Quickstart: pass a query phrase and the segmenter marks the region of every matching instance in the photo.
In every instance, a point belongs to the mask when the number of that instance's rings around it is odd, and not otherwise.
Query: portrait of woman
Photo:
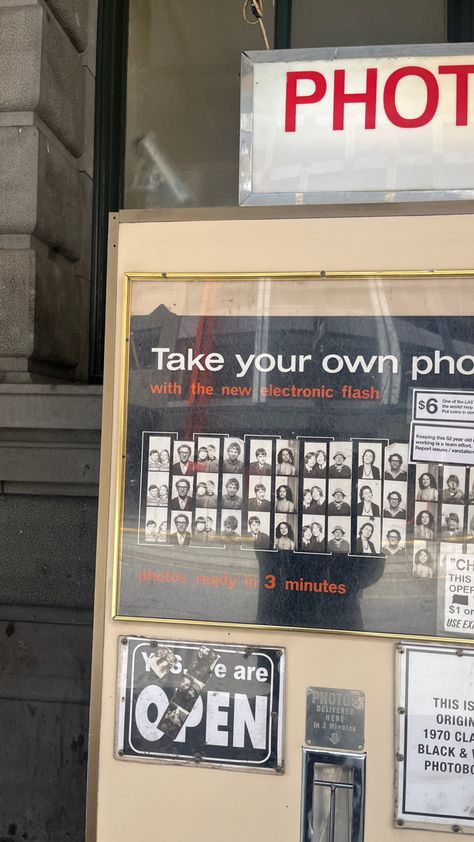
[[[380,479],[380,472],[379,468],[375,466],[376,455],[374,450],[370,448],[366,448],[362,455],[362,463],[358,469],[358,479],[372,479],[376,480]]]
[[[156,539],[157,543],[166,543],[168,538],[167,529],[167,523],[168,522],[164,521],[160,523]]]
[[[310,514],[325,514],[325,499],[323,491],[320,486],[314,485],[311,489],[311,495],[312,499],[311,504],[308,510]]]
[[[437,502],[438,498],[438,492],[435,478],[430,472],[423,472],[418,479],[418,488],[416,498],[417,501],[432,502]]]
[[[293,513],[295,510],[295,506],[293,500],[293,495],[291,489],[288,485],[280,485],[276,491],[276,512],[283,513]]]
[[[286,522],[282,522],[277,525],[275,532],[276,537],[275,544],[275,549],[280,550],[294,550],[295,548],[294,536],[292,527]]]
[[[307,514],[311,514],[312,496],[310,488],[303,491],[303,498],[302,505],[301,509],[303,513]]]
[[[305,454],[304,461],[304,476],[313,478],[318,476],[317,462],[316,451],[311,451]]]
[[[323,535],[323,527],[319,522],[315,521],[311,525],[311,529],[310,552],[325,552],[325,543]]]
[[[474,514],[470,519],[469,525],[468,536],[470,539],[474,539]]]
[[[170,465],[170,454],[168,450],[162,449],[159,455],[160,470],[169,471]]]
[[[469,493],[469,503],[474,503],[474,480],[472,480]],[[471,476],[473,472],[471,468]]]
[[[308,552],[311,552],[311,543],[312,533],[311,528],[308,524],[302,527],[301,538],[301,550]]]
[[[376,554],[375,544],[371,540],[374,530],[374,525],[368,521],[360,527],[356,544],[356,554],[369,554],[373,555]]]
[[[421,578],[432,578],[434,574],[433,573],[432,557],[430,552],[425,549],[421,549],[415,554],[414,561],[414,576]]]
[[[208,462],[208,456],[209,456],[207,447],[202,446],[198,448],[197,466],[197,470],[201,472],[206,471],[206,467]]]
[[[164,484],[159,487],[158,494],[158,506],[167,506],[169,499],[169,491],[167,485]]]
[[[278,452],[277,459],[277,475],[282,476],[295,476],[296,472],[294,456],[292,450],[289,448],[283,448]]]
[[[434,540],[435,534],[435,523],[433,515],[427,510],[422,510],[417,515],[415,523],[415,539]]]
[[[460,478],[455,474],[450,474],[447,479],[446,483],[446,487],[443,491],[442,496],[443,503],[464,503],[464,491],[460,486]]]
[[[327,473],[327,461],[326,454],[323,450],[319,449],[316,452],[316,463],[313,474],[317,478],[325,478]]]
[[[197,483],[196,492],[196,507],[201,507],[208,508],[208,500],[207,487],[206,482],[202,481]]]
[[[380,507],[373,502],[373,492],[371,486],[365,485],[359,489],[359,499],[360,501],[357,507],[357,514],[360,516],[365,516],[380,517]]]

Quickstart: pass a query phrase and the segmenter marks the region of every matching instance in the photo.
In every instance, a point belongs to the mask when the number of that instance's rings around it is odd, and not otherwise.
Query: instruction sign
[[[474,556],[465,554],[448,554],[446,558],[445,595],[445,606],[444,627],[446,631],[453,632],[471,637],[474,632]]]
[[[398,773],[398,787],[397,822],[410,823],[432,823],[448,826],[446,830],[455,829],[474,833],[473,794],[474,770],[474,649],[461,649],[404,644],[398,649],[399,667],[399,693],[396,702],[399,714]]]
[[[413,462],[447,462],[465,465],[474,464],[474,427],[467,427],[456,425],[421,424],[416,422],[412,424],[411,449],[411,458]]]
[[[148,639],[137,637],[123,637],[119,644],[119,693],[116,752],[119,758],[226,766],[277,772],[283,772],[282,743],[282,722],[284,655],[282,650],[265,647],[256,648],[218,644]]]
[[[306,724],[305,740],[307,745],[313,745],[341,750],[362,750],[364,746],[365,714],[365,694],[361,691],[337,688],[311,687],[307,689]]]

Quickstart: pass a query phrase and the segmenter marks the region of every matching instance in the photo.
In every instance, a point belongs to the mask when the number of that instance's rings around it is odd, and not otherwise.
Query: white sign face
[[[417,421],[456,422],[474,424],[474,392],[470,391],[452,390],[443,391],[439,390],[414,389],[413,402],[413,420]]]
[[[464,465],[474,465],[474,428],[455,425],[429,424],[422,424],[414,421],[411,426],[411,444],[410,448],[411,460],[415,462],[452,463]]]
[[[474,635],[474,556],[466,554],[447,554],[445,562],[445,593],[444,630],[452,633],[470,636]]]
[[[454,826],[465,832],[474,832],[474,649],[456,649],[451,647],[403,645],[396,656],[400,658],[400,692],[396,702],[400,715],[397,757],[398,767],[398,799],[396,821],[415,825],[433,823],[440,824],[439,829],[451,830]]]
[[[474,183],[474,55],[466,55],[466,45],[456,45],[464,51],[448,55],[445,44],[410,48],[410,55],[397,55],[403,48],[372,48],[369,56],[367,49],[303,50],[243,54],[242,70],[240,204],[282,204],[286,203],[396,201],[473,198]]]

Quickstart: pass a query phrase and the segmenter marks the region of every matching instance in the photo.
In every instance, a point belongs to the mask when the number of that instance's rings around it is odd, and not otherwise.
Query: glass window
[[[125,177],[125,208],[238,205],[239,112],[240,108],[240,51],[265,49],[260,25],[251,26],[244,21],[241,0],[172,0],[130,0]],[[264,19],[269,41],[273,45],[273,5],[267,0]]]
[[[292,29],[291,44],[292,48],[303,48],[333,46],[360,46],[394,44],[437,43],[446,41],[446,0],[400,0],[390,3],[382,3],[378,0],[333,0],[329,3],[314,2],[314,0],[292,0]]]
[[[244,19],[241,0],[130,0],[124,204],[126,208],[238,205],[239,114],[240,104],[240,52],[265,49],[260,25],[250,26]],[[331,46],[445,42],[447,37],[446,0],[400,0],[396,3],[382,3],[378,0],[334,0],[330,3],[317,3],[312,0],[292,0],[291,43],[292,48]],[[280,1],[265,0],[264,22],[270,45],[274,44],[274,15]]]

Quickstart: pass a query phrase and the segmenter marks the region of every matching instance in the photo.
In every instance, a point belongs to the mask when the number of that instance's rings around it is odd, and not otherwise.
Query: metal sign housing
[[[427,202],[472,199],[474,195],[473,118],[468,107],[470,76],[474,69],[471,44],[435,44],[267,51],[242,53],[240,156],[240,205],[256,205]]]

